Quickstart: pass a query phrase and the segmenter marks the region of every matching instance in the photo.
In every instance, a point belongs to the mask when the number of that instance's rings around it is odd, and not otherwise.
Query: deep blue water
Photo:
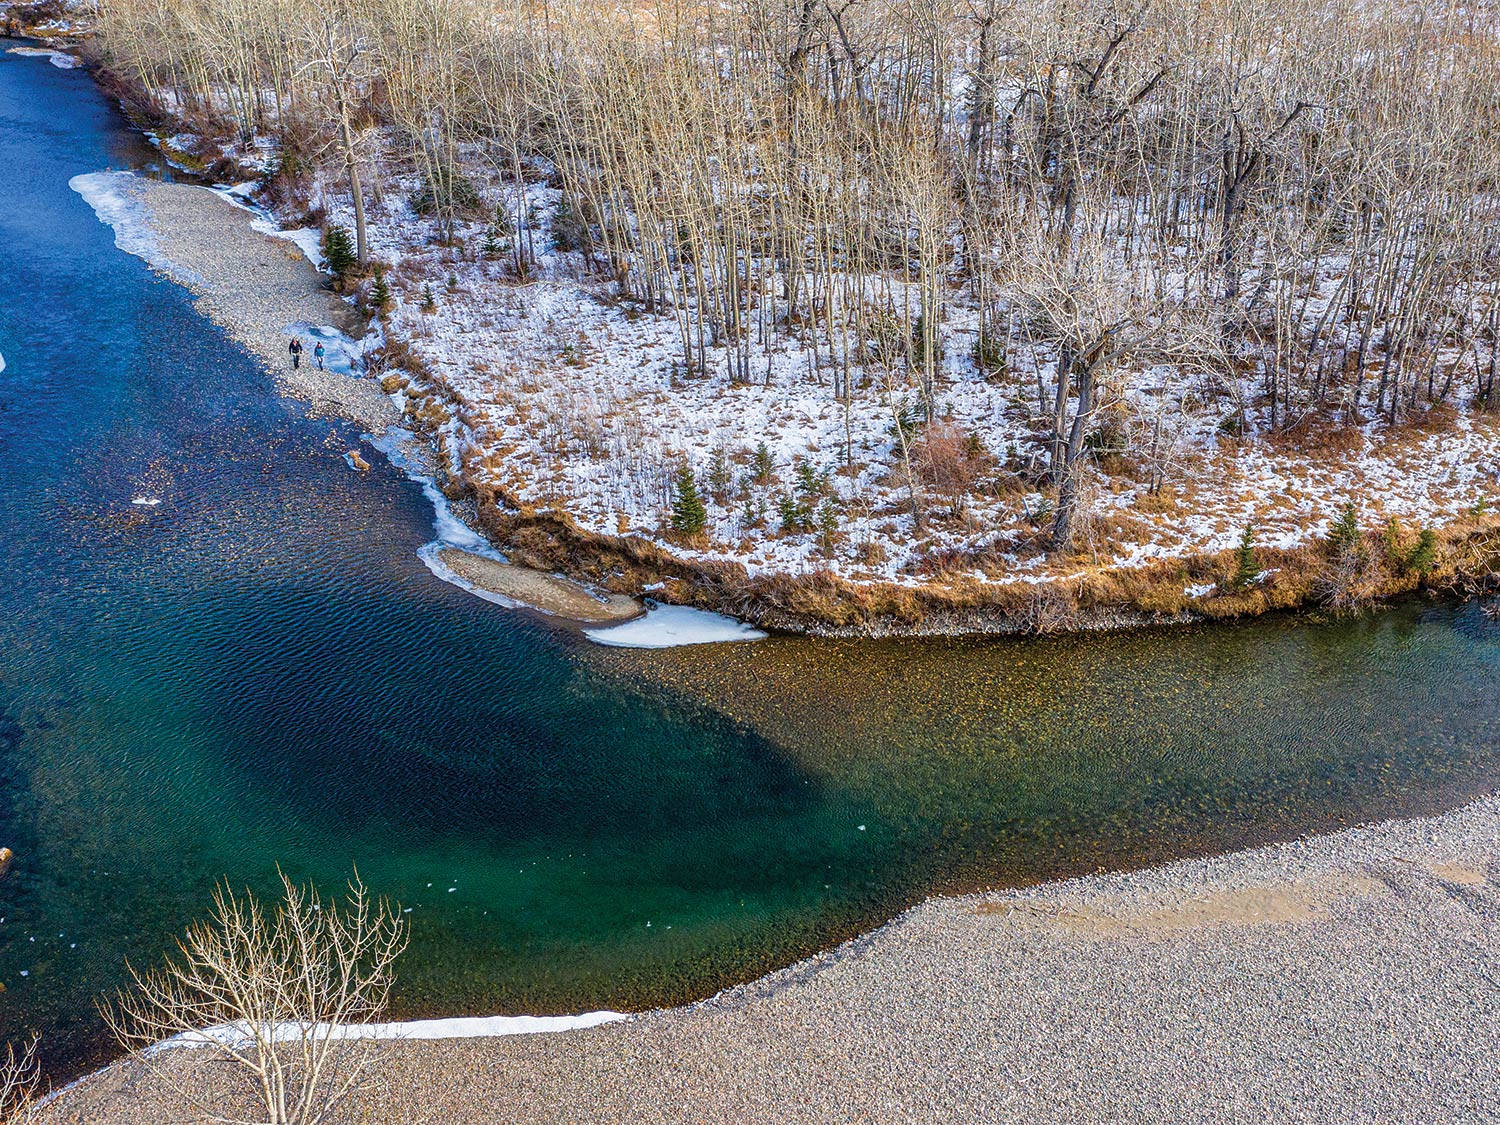
[[[73,175],[151,160],[82,73],[0,53],[0,442],[0,844],[17,852],[0,894],[0,1039],[39,1030],[49,1071],[61,1076],[110,1054],[92,1000],[121,980],[125,957],[149,963],[204,906],[217,878],[268,890],[277,865],[329,887],[357,864],[369,884],[410,907],[414,943],[400,970],[399,1014],[561,1010],[665,1003],[702,995],[877,923],[926,893],[1134,863],[1454,803],[1500,780],[1500,645],[1474,610],[1412,606],[1358,622],[1267,621],[1242,628],[1057,640],[852,644],[783,639],[711,652],[650,655],[590,650],[572,636],[438,582],[415,556],[433,532],[421,491],[385,464],[356,475],[341,458],[359,436],[278,396],[267,374],[192,309],[188,295],[114,247],[112,233],[66,185]]]

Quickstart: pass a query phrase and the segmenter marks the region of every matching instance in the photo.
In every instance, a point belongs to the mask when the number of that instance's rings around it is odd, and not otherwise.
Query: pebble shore
[[[384,1045],[381,1078],[349,1108],[349,1121],[504,1123],[900,1123],[1473,1122],[1500,1121],[1500,793],[1443,816],[1381,825],[1230,855],[1019,890],[928,901],[864,938],[699,1004],[582,1031],[524,1037]],[[128,1061],[102,1072],[50,1104],[47,1125],[144,1125],[173,1119],[158,1083]],[[222,1081],[223,1070],[184,1058],[207,1082]]]

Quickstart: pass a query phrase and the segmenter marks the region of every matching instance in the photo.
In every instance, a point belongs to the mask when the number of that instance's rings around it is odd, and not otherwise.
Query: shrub
[[[700,494],[691,468],[685,464],[677,472],[674,485],[674,499],[672,504],[671,525],[674,530],[686,536],[693,537],[702,534],[707,524],[707,511]]]
[[[473,214],[482,208],[483,202],[477,189],[469,178],[453,170],[440,170],[436,175],[425,180],[423,185],[410,201],[412,209],[418,216],[429,217],[443,213],[452,215]]]
[[[976,368],[987,377],[1002,377],[1007,371],[1007,361],[1002,338],[983,329],[977,337],[972,355]]]
[[[420,309],[424,313],[430,314],[436,312],[437,306],[434,294],[430,284],[423,286],[423,297]]]

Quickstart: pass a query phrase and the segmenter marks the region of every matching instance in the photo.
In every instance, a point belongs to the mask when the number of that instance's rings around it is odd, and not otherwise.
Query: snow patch
[[[751,641],[766,638],[765,632],[728,616],[688,607],[666,605],[648,601],[648,611],[646,615],[624,624],[602,629],[584,630],[585,636],[602,646],[653,649],[699,644]]]
[[[162,502],[158,497],[137,496],[131,500],[131,504],[136,506],[151,507],[159,506]]]
[[[597,1011],[578,1015],[541,1017],[523,1016],[466,1017],[373,1024],[301,1024],[290,1022],[275,1025],[270,1031],[274,1042],[295,1042],[307,1037],[324,1040],[366,1039],[389,1040],[430,1040],[498,1037],[559,1032],[584,1029],[629,1019],[627,1014],[610,1011]],[[155,1046],[153,1051],[180,1047],[196,1048],[213,1045],[240,1047],[254,1041],[248,1024],[237,1023],[217,1026],[195,1032],[179,1034]]]
[[[315,268],[320,270],[324,269],[324,260],[322,252],[322,233],[314,228],[305,228],[290,230],[282,230],[274,221],[267,219],[257,219],[250,224],[252,229],[260,233],[292,242],[298,247]],[[220,193],[227,196],[232,193]]]

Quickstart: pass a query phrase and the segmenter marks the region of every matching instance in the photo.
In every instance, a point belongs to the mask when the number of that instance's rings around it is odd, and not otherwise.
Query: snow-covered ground
[[[915,390],[869,375],[846,402],[828,370],[798,338],[781,332],[745,383],[731,380],[726,352],[710,350],[706,374],[684,375],[676,319],[621,301],[577,253],[553,250],[551,222],[562,198],[555,189],[533,182],[516,208],[511,185],[477,175],[490,206],[526,215],[527,230],[496,232],[484,221],[459,222],[449,240],[409,205],[420,184],[411,176],[386,175],[370,205],[369,242],[394,298],[384,329],[452,393],[438,393],[412,372],[395,397],[439,435],[450,469],[539,511],[565,512],[588,532],[646,537],[683,557],[740,564],[749,575],[830,573],[856,582],[1035,582],[1085,567],[1127,566],[1230,549],[1253,523],[1258,546],[1292,547],[1319,537],[1350,500],[1368,528],[1395,517],[1412,529],[1496,506],[1498,418],[1451,409],[1443,423],[1390,430],[1377,421],[1347,432],[1332,446],[1309,446],[1257,432],[1253,378],[1235,388],[1180,368],[1148,367],[1117,373],[1103,407],[1134,451],[1087,470],[1079,556],[1059,560],[1042,549],[1050,505],[1023,470],[1037,459],[1049,428],[1054,358],[1013,350],[1004,376],[986,376],[971,359],[979,327],[977,310],[956,290],[945,313],[944,347],[929,430],[944,430],[966,445],[982,468],[961,502],[927,487],[920,526],[912,512],[895,419],[916,404]],[[73,181],[125,247],[152,260],[125,184],[108,173]],[[687,545],[669,529],[674,475],[685,464],[694,471],[709,514],[705,538]],[[332,221],[353,228],[351,201],[336,180],[323,180],[312,197]],[[535,248],[536,267],[524,283],[511,279],[508,249],[519,238]],[[304,228],[283,234],[320,264],[319,231]],[[1250,435],[1229,437],[1223,422],[1242,403],[1250,403]],[[782,504],[801,501],[813,530],[784,527]],[[271,157],[259,138],[243,155],[249,176]],[[248,207],[254,192],[247,182],[224,190]]]
[[[369,239],[397,299],[386,327],[458,396],[456,408],[432,398],[453,465],[538,510],[567,511],[587,531],[645,536],[684,556],[740,563],[749,574],[830,572],[852,580],[921,584],[939,573],[980,581],[1037,580],[1081,564],[1048,559],[1039,542],[1047,511],[1043,496],[1007,470],[1038,450],[1047,399],[1026,356],[1013,356],[1009,376],[988,380],[971,360],[978,314],[957,299],[949,309],[934,418],[981,449],[990,467],[955,516],[948,498],[928,492],[926,527],[917,529],[901,474],[894,411],[913,402],[911,393],[866,385],[846,408],[828,374],[814,374],[808,349],[785,337],[748,384],[731,382],[722,351],[705,377],[682,377],[675,320],[616,302],[607,284],[588,278],[579,255],[548,250],[559,193],[537,184],[526,189],[539,267],[524,285],[507,280],[503,254],[484,254],[485,223],[460,224],[449,246],[406,203],[415,184],[388,184],[372,214]],[[1495,506],[1497,420],[1460,413],[1449,425],[1389,431],[1374,422],[1354,432],[1348,449],[1298,448],[1293,441],[1227,437],[1220,428],[1235,396],[1209,393],[1194,376],[1148,367],[1124,373],[1111,408],[1164,465],[1165,485],[1154,494],[1140,466],[1090,473],[1082,561],[1089,566],[1130,565],[1234,547],[1252,522],[1259,546],[1290,547],[1318,537],[1351,499],[1368,527],[1395,516],[1410,526],[1440,523],[1482,505]],[[672,477],[682,463],[694,468],[709,514],[707,542],[689,548],[669,534]],[[826,482],[831,531],[784,532],[777,503],[795,493],[801,465]],[[353,226],[348,200],[329,190],[321,198],[332,220]],[[770,482],[754,483],[751,461],[762,444],[775,462]],[[720,496],[708,481],[719,466]],[[1150,439],[1159,413],[1169,421]]]

